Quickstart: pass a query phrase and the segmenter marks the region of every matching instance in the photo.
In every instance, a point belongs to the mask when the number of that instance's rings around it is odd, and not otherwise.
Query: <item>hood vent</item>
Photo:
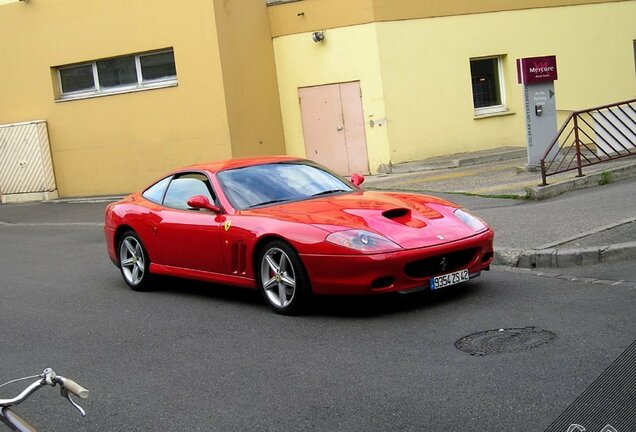
[[[413,218],[412,214],[410,209],[402,208],[393,208],[395,209],[390,209],[383,212],[382,215],[386,218],[396,222],[410,227],[417,228],[422,228],[426,226],[426,223],[422,220]]]
[[[403,218],[407,216],[410,218],[410,210],[405,208],[393,208],[395,209],[390,209],[383,212],[382,215],[387,218],[390,219],[399,219]]]

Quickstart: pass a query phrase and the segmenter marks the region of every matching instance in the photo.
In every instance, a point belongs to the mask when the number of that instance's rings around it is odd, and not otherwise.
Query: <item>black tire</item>
[[[267,303],[276,313],[287,315],[297,315],[304,310],[311,296],[311,289],[307,273],[297,252],[288,244],[278,239],[265,245],[260,251],[257,258],[255,272],[259,290]]]
[[[149,272],[150,262],[147,252],[139,236],[133,231],[126,231],[121,237],[118,244],[118,263],[123,279],[130,288],[135,291],[146,291],[150,290],[151,276]]]

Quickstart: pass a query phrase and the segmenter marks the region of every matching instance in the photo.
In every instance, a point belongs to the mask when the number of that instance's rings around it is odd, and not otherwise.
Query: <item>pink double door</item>
[[[369,169],[360,85],[359,81],[310,87],[300,88],[299,92],[306,157],[323,165],[342,175],[349,175],[353,173],[369,174]]]

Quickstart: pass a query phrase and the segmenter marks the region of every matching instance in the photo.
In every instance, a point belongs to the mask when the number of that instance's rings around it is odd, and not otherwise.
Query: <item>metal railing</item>
[[[578,170],[578,178],[583,176],[582,168],[588,166],[628,156],[636,155],[636,99],[580,111],[573,112],[564,123],[554,140],[543,155],[541,159],[541,170],[543,186],[548,184],[546,180],[548,176],[573,170]]]

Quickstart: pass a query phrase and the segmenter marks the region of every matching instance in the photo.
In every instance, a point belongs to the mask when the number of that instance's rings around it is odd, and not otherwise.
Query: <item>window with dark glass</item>
[[[470,64],[472,87],[474,107],[477,113],[481,109],[495,107],[503,107],[502,86],[502,79],[500,75],[500,57],[491,57],[489,58],[471,59]]]
[[[74,66],[65,66],[57,68],[58,73],[61,98],[73,98],[142,89],[156,88],[175,85],[177,77],[173,49],[129,55],[94,61],[90,63]]]
[[[214,203],[208,178],[204,175],[199,173],[187,173],[174,178],[169,185],[164,198],[163,205],[169,207],[186,210],[191,208],[187,204],[188,200],[195,196],[200,195],[206,196],[211,203]]]
[[[144,55],[140,56],[140,62],[143,79],[145,81],[163,79],[176,76],[176,69],[173,50],[168,52],[163,52]]]
[[[61,89],[63,93],[70,93],[94,90],[95,86],[93,75],[93,71],[92,64],[91,64],[61,69],[59,70]]]
[[[105,88],[136,84],[138,80],[135,61],[135,56],[128,56],[124,57],[119,57],[106,60],[96,61],[100,88]]]

